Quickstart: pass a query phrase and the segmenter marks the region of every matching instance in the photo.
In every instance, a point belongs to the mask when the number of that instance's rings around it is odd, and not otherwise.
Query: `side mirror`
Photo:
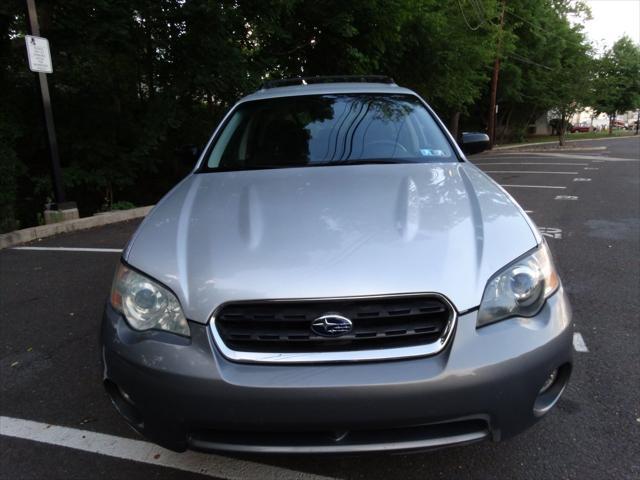
[[[195,163],[201,153],[201,149],[197,145],[193,144],[188,144],[179,147],[175,149],[175,153],[178,158],[185,162],[190,163]]]
[[[466,154],[474,154],[479,153],[486,150],[490,147],[490,140],[488,135],[484,133],[476,132],[463,132],[460,144],[462,151]]]

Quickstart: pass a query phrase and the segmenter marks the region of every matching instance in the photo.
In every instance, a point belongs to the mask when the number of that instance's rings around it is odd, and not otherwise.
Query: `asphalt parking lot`
[[[573,380],[554,411],[527,432],[501,444],[483,443],[415,455],[376,455],[336,457],[232,456],[171,453],[147,443],[120,420],[103,391],[99,373],[98,328],[119,252],[139,222],[130,222],[54,237],[20,248],[0,250],[0,477],[8,479],[35,478],[95,479],[134,478],[180,479],[231,478],[342,478],[375,479],[393,478],[520,479],[640,479],[640,137],[576,143],[575,150],[495,151],[475,156],[471,160],[498,182],[527,210],[548,240],[573,306],[576,331]]]

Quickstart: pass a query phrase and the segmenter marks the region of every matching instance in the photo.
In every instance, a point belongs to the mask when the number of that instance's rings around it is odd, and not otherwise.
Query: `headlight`
[[[117,310],[122,313],[132,328],[136,330],[148,330],[152,329],[163,330],[185,336],[190,336],[190,329],[177,298],[167,289],[150,279],[120,264],[116,272],[111,293],[111,305]]]
[[[478,313],[477,326],[483,326],[513,316],[519,316],[530,317],[536,315],[542,307],[546,299],[557,289],[559,282],[548,247],[544,241],[535,252],[517,260],[498,273],[487,283]]]

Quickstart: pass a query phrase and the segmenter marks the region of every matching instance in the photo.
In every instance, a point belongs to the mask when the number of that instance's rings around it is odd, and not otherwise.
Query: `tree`
[[[640,108],[640,46],[635,44],[629,37],[624,36],[614,43],[611,49],[607,50],[601,58],[596,61],[596,75],[594,83],[594,109],[599,113],[606,113],[609,117],[609,133],[612,133],[613,123],[618,113]]]
[[[552,91],[550,96],[551,110],[560,119],[558,132],[559,144],[563,147],[569,119],[591,102],[591,92],[590,87],[592,79],[593,63],[591,55],[591,47],[587,42],[580,25],[570,26],[567,21],[559,30],[558,46],[559,58],[550,76]]]
[[[500,53],[502,62],[499,96],[501,125],[526,126],[533,117],[554,107],[566,112],[580,104],[581,77],[577,78],[584,59],[583,37],[567,23],[567,12],[580,9],[580,0],[508,0],[500,52],[496,51],[503,0],[325,0],[198,0],[37,0],[41,32],[51,43],[54,71],[49,80],[67,197],[77,201],[83,216],[121,200],[145,205],[157,201],[192,165],[182,165],[173,152],[183,144],[205,144],[214,126],[237,98],[256,89],[264,79],[308,75],[349,74],[386,74],[423,95],[441,117],[448,118],[454,134],[458,124],[480,129],[486,116],[488,87],[494,58]],[[26,66],[24,40],[26,25],[23,0],[0,1],[0,214],[6,218],[0,228],[33,225],[51,192],[46,144],[34,74]]]
[[[498,131],[502,140],[508,135],[517,138],[523,137],[529,125],[533,124],[541,115],[546,115],[550,111],[558,117],[556,121],[564,127],[558,129],[560,140],[564,142],[564,129],[571,114],[587,101],[583,88],[590,80],[589,56],[591,51],[579,26],[572,26],[568,15],[588,18],[589,12],[583,3],[565,0],[543,0],[534,2],[527,0],[509,0],[507,4],[502,53],[503,60],[501,66],[498,99],[500,107],[498,118],[500,126]]]
[[[498,3],[494,0],[487,0],[476,2],[443,2],[436,0],[415,1],[405,24],[401,28],[401,41],[386,62],[388,72],[404,84],[415,90],[427,99],[441,117],[450,118],[450,131],[457,135],[459,115],[469,113],[469,108],[477,102],[490,78],[490,67],[495,54],[496,37],[499,29],[490,19],[497,17]],[[471,18],[475,18],[476,24],[470,24]],[[480,9],[471,8],[472,3]]]

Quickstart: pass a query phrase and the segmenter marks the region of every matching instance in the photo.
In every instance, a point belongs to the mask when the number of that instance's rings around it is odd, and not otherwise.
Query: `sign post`
[[[52,176],[57,215],[50,216],[52,221],[78,217],[77,209],[74,202],[66,202],[62,179],[59,154],[47,77],[47,75],[53,72],[48,40],[40,37],[35,0],[26,0],[30,35],[25,36],[30,70],[37,74],[39,83],[50,156],[51,160]],[[64,215],[59,214],[63,211]]]

